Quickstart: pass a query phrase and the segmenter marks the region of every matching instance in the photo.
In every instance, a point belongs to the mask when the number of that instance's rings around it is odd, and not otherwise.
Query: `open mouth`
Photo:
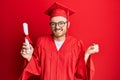
[[[64,31],[61,29],[56,29],[55,32],[59,32],[57,33]]]

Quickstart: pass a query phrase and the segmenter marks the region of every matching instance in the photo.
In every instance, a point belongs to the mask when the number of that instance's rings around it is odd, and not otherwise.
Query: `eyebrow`
[[[57,23],[62,21],[60,21],[56,22],[52,21],[49,22],[52,22]],[[62,22],[66,22],[68,21],[64,21]]]

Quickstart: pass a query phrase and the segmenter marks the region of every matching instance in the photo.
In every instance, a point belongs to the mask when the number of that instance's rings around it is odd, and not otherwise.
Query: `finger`
[[[22,49],[27,49],[25,50],[29,49],[29,46],[25,45],[24,45],[23,44]]]
[[[25,51],[27,50],[23,49],[19,52],[22,54],[25,54]]]
[[[27,46],[22,46],[22,49],[27,49]]]
[[[33,50],[33,47],[30,43],[30,49]]]
[[[93,46],[97,49],[99,48],[99,45],[97,44]]]
[[[21,53],[24,55],[26,55],[26,52]]]
[[[100,46],[96,45],[93,47],[95,48],[95,52],[99,52],[99,47]]]
[[[96,45],[96,52],[99,52],[99,47],[100,46]]]
[[[27,46],[28,44],[27,43],[23,43],[23,46]]]
[[[97,44],[93,43],[92,44],[90,47],[90,49],[94,49],[94,46]]]
[[[97,46],[95,45],[100,46],[96,43],[92,43],[93,46]]]

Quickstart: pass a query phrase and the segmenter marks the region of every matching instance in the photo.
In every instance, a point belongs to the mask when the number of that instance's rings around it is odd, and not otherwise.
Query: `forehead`
[[[68,20],[64,17],[60,16],[54,16],[56,17],[52,17],[50,20],[53,22],[63,21],[67,21]]]

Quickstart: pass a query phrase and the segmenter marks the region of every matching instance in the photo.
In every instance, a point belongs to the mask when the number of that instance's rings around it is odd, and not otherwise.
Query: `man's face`
[[[56,36],[56,38],[65,36],[67,31],[67,19],[61,16],[55,16],[57,17],[52,17],[51,20],[50,24],[52,31],[52,32],[54,36],[55,38]]]

